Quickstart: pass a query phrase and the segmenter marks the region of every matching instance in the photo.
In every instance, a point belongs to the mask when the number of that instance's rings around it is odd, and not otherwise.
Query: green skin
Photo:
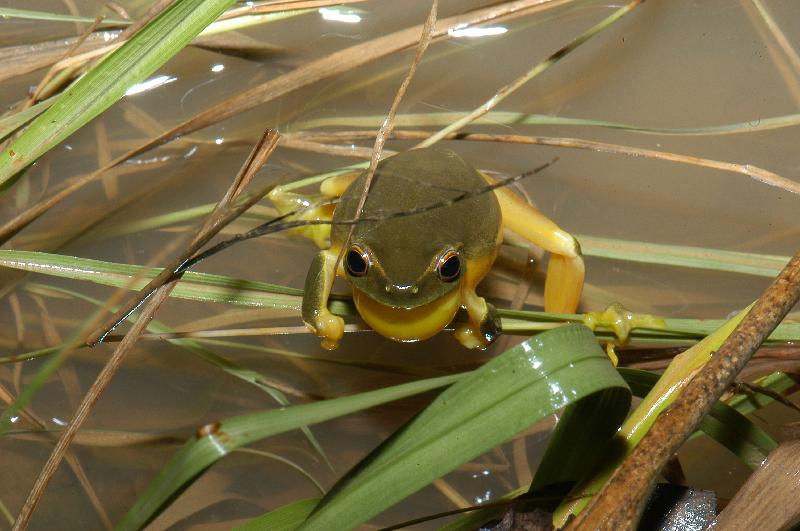
[[[363,276],[346,275],[350,283],[368,297],[383,305],[395,308],[413,308],[433,302],[461,286],[468,274],[469,267],[480,259],[494,256],[497,251],[502,221],[500,206],[494,193],[483,193],[441,207],[411,215],[357,223],[353,229],[351,243],[360,245],[369,255],[369,271]],[[417,209],[451,200],[465,192],[472,192],[485,187],[488,183],[478,172],[452,151],[440,148],[428,148],[405,152],[384,160],[378,165],[361,217],[385,216]],[[303,320],[309,323],[325,308],[334,273],[330,263],[330,253],[322,250],[314,259],[307,275],[302,311]],[[343,194],[334,212],[333,222],[354,219],[366,177],[363,173]],[[438,267],[442,254],[452,249],[460,255],[461,273],[456,280],[448,282],[439,278]],[[331,230],[331,249],[339,250],[346,241],[352,225],[334,225]],[[481,331],[489,341],[497,334],[493,312],[489,307],[481,322]]]

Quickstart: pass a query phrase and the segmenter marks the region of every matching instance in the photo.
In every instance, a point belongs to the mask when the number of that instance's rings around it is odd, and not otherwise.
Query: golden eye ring
[[[440,279],[445,282],[451,282],[456,280],[460,276],[461,270],[461,260],[458,252],[453,249],[449,249],[442,254],[438,262],[437,271]]]
[[[361,245],[354,243],[351,246],[345,258],[345,266],[346,270],[351,276],[358,277],[364,276],[368,273],[370,265],[370,259],[369,255]]]

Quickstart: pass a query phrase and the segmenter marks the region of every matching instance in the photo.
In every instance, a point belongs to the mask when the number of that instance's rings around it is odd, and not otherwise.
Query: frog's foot
[[[468,298],[466,306],[470,316],[468,322],[458,326],[455,331],[455,337],[465,348],[474,349],[485,349],[499,336],[501,332],[498,319],[495,308],[490,304],[486,303],[483,298],[473,295],[474,298]],[[480,320],[473,319],[476,313]],[[472,304],[472,311],[470,311],[470,301]]]
[[[339,342],[343,336],[344,330],[344,321],[341,317],[337,316],[326,310],[315,315],[311,321],[305,323],[312,333],[322,338],[321,345],[325,350],[333,350],[337,348]]]
[[[619,303],[616,302],[611,304],[602,312],[589,312],[584,315],[583,319],[583,323],[594,331],[598,326],[611,329],[615,334],[620,344],[624,344],[627,340],[631,330],[635,328],[648,328],[663,329],[666,325],[663,319],[654,316],[649,314],[637,314],[632,312]]]

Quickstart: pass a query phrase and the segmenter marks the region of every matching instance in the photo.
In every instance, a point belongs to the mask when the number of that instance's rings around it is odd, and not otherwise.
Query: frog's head
[[[382,335],[401,341],[413,341],[428,338],[442,330],[453,318],[461,303],[460,287],[466,263],[459,243],[448,243],[439,239],[427,242],[418,232],[410,233],[393,226],[391,230],[374,229],[354,240],[345,254],[342,264],[353,287],[353,298],[361,316],[370,326]]]

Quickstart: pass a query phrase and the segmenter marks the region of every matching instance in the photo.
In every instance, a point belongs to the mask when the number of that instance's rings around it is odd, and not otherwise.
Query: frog
[[[496,309],[475,291],[496,260],[506,229],[550,253],[544,289],[544,310],[549,312],[574,313],[579,304],[586,271],[578,241],[507,186],[493,187],[494,178],[477,170],[454,151],[438,146],[405,151],[383,159],[377,165],[358,221],[354,223],[367,178],[367,172],[336,175],[322,182],[319,197],[310,198],[276,188],[268,195],[281,214],[316,222],[294,230],[317,243],[320,249],[311,260],[303,291],[301,317],[310,331],[320,337],[323,348],[334,350],[344,335],[344,320],[327,308],[335,277],[346,278],[352,289],[352,299],[361,318],[376,332],[398,342],[415,342],[431,338],[449,325],[461,308],[466,311],[466,321],[455,324],[455,337],[465,348],[484,349],[501,333]]]

